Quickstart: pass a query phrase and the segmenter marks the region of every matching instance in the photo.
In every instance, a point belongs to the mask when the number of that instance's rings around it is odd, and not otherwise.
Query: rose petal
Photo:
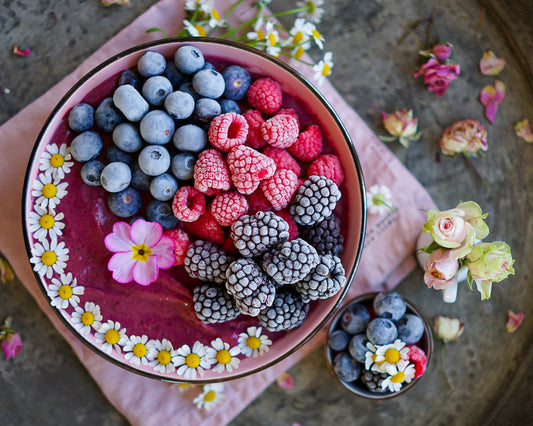
[[[505,65],[506,61],[502,58],[498,58],[492,51],[488,50],[483,52],[483,56],[479,64],[480,70],[483,75],[490,75],[494,76],[499,74],[503,69]]]
[[[494,102],[491,102],[486,106],[485,111],[485,115],[488,120],[492,123],[494,123],[498,108],[498,103]]]
[[[517,136],[521,138],[526,142],[531,143],[533,142],[533,134],[531,130],[529,122],[527,118],[526,118],[515,124],[514,128]]]
[[[283,389],[292,389],[294,386],[294,381],[292,375],[286,372],[277,377],[277,382],[278,386]]]
[[[512,310],[508,310],[507,312],[508,318],[507,322],[506,327],[507,332],[511,333],[515,332],[517,328],[521,325],[522,322],[525,317],[525,314],[521,311],[515,314]]]
[[[30,49],[28,48],[22,50],[18,48],[19,47],[15,44],[13,47],[13,53],[16,55],[25,57],[30,55]]]
[[[133,279],[139,284],[145,286],[149,285],[157,279],[159,272],[157,257],[152,255],[151,254],[146,262],[138,261],[135,264],[133,268]]]
[[[148,222],[142,219],[138,219],[132,224],[131,235],[133,241],[137,244],[145,243],[149,247],[151,248],[157,244],[160,240],[163,234],[163,230],[160,224],[156,222]]]
[[[111,258],[108,263],[108,270],[113,271],[113,279],[120,283],[128,283],[133,281],[133,269],[135,265],[136,261],[132,258],[132,254],[130,250],[130,252],[121,252],[114,254]]]
[[[483,105],[486,106],[494,101],[495,97],[495,90],[493,86],[489,85],[484,87],[481,91],[480,96],[480,100]]]
[[[130,236],[130,225],[125,222],[116,222],[113,226],[113,232],[105,237],[104,242],[107,249],[113,252],[131,252],[131,246],[135,245]]]
[[[497,103],[501,103],[505,97],[506,91],[505,93],[506,85],[502,81],[496,80],[494,84],[495,96],[495,100]]]
[[[154,246],[152,248],[152,253],[157,256],[157,263],[159,268],[163,269],[167,269],[173,266],[175,262],[175,255],[174,251],[175,245],[174,241],[170,237],[163,235],[159,242]]]

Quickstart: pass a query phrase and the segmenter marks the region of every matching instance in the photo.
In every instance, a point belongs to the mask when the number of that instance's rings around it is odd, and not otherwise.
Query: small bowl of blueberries
[[[387,292],[363,294],[349,301],[335,314],[329,327],[327,341],[325,348],[328,367],[343,386],[351,392],[365,398],[377,400],[392,398],[406,392],[416,384],[425,374],[431,358],[433,346],[431,328],[416,307],[397,292]]]

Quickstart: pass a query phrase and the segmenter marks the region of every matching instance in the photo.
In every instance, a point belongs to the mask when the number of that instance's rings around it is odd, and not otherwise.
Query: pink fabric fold
[[[249,377],[226,383],[225,403],[210,411],[198,410],[192,402],[198,392],[188,391],[182,392],[177,386],[142,377],[114,365],[99,357],[73,336],[54,313],[39,288],[26,255],[21,224],[21,203],[24,175],[33,145],[43,124],[51,110],[69,88],[96,65],[110,56],[134,45],[155,39],[158,35],[145,33],[147,29],[155,26],[163,28],[170,34],[177,34],[184,16],[184,0],[162,0],[147,11],[98,50],[59,83],[0,127],[0,165],[4,178],[4,188],[9,188],[4,197],[4,214],[0,215],[0,249],[10,262],[19,278],[58,330],[71,345],[79,358],[110,401],[133,425],[175,424],[178,418],[181,424],[226,424],[281,374],[324,342],[324,329],[294,354],[272,367]],[[369,215],[366,241],[358,272],[346,300],[366,292],[393,289],[415,266],[414,254],[416,241],[425,220],[424,210],[436,207],[427,192],[373,133],[327,80],[320,88],[344,123],[355,144],[363,169],[367,187],[377,183],[387,185],[392,193],[395,212],[382,216]],[[313,72],[310,67],[297,63],[290,63],[311,81]],[[235,21],[244,22],[247,16],[243,13],[234,15]],[[225,1],[226,9],[230,2]]]

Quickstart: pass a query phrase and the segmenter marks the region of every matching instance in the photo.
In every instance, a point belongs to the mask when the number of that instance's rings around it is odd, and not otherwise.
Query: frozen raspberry
[[[265,77],[254,81],[248,90],[247,95],[248,102],[251,107],[266,113],[274,113],[280,109],[282,102],[282,92],[278,83],[271,78]]]
[[[313,175],[326,177],[338,185],[344,180],[344,175],[341,163],[339,159],[336,155],[330,154],[323,154],[313,161],[307,170],[307,175],[308,177]]]
[[[286,148],[291,146],[298,138],[299,130],[298,121],[292,116],[285,114],[278,114],[264,122],[261,128],[261,134],[263,138],[269,145],[280,148]]]
[[[229,113],[219,115],[212,120],[209,127],[208,136],[209,141],[213,147],[223,151],[227,151],[236,146],[244,144],[246,140],[249,126],[246,119],[241,115],[234,112],[227,112]]]
[[[243,194],[250,194],[256,190],[259,185],[261,180],[270,178],[276,170],[276,166],[273,160],[268,157],[249,147],[243,145],[239,145],[230,151],[226,159],[231,176],[231,180],[239,192]]]
[[[414,362],[415,368],[415,373],[414,378],[420,377],[425,373],[427,365],[428,360],[426,355],[422,349],[415,345],[408,345],[409,350],[408,354],[410,361]]]
[[[190,240],[188,234],[183,230],[178,228],[174,228],[166,231],[164,231],[164,235],[170,237],[174,242],[175,265],[179,265],[183,264],[188,248],[190,244]]]
[[[273,159],[276,164],[278,170],[287,169],[292,171],[298,176],[300,175],[301,169],[299,164],[291,155],[286,149],[268,146],[263,150],[263,154]]]
[[[284,114],[289,115],[296,119],[296,120],[298,123],[298,127],[300,127],[300,124],[299,117],[296,112],[293,108],[281,108],[278,112],[277,114]]]
[[[225,238],[223,230],[219,223],[218,223],[209,210],[207,210],[206,213],[194,222],[185,222],[184,225],[186,231],[202,239],[221,245],[225,242]]]
[[[229,226],[232,224],[243,215],[247,213],[248,209],[248,202],[244,196],[236,192],[226,192],[216,196],[211,205],[211,211],[214,217],[221,226]]]
[[[299,186],[298,176],[291,170],[284,169],[282,170],[277,170],[271,178],[262,181],[260,185],[263,192],[275,211],[278,211],[288,206],[290,203]]]
[[[251,215],[256,213],[259,211],[268,211],[272,210],[272,206],[265,196],[262,190],[259,188],[251,194],[247,196],[249,207],[248,213]]]
[[[184,186],[177,191],[174,197],[172,208],[175,217],[185,222],[193,222],[195,221],[206,212],[206,202],[204,194],[190,186]]]
[[[297,224],[292,217],[288,209],[284,209],[276,213],[277,215],[286,221],[289,226],[289,236],[288,241],[291,241],[295,239],[299,236],[299,229]]]
[[[230,175],[220,152],[215,149],[208,149],[201,152],[195,164],[193,176],[194,180],[194,187],[201,192],[205,192],[210,189],[217,190],[222,190],[226,191],[230,189],[231,185]]]
[[[262,116],[260,111],[256,110],[248,110],[243,114],[249,126],[248,133],[246,141],[246,145],[256,149],[260,149],[264,147],[266,143],[262,137],[261,132],[261,126],[265,121]]]
[[[310,125],[304,132],[300,133],[297,140],[288,150],[298,159],[302,161],[311,161],[317,157],[321,152],[323,147],[321,131],[317,125]]]

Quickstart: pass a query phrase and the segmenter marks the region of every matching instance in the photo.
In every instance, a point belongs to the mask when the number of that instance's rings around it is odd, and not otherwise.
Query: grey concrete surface
[[[399,287],[399,291],[416,304],[428,320],[437,315],[460,316],[467,325],[459,342],[446,348],[446,370],[455,388],[448,385],[440,355],[441,344],[437,342],[430,370],[418,386],[405,395],[386,402],[367,401],[347,393],[328,372],[322,349],[315,352],[290,370],[296,383],[292,390],[284,390],[274,384],[233,420],[232,425],[349,424],[474,425],[478,424],[515,425],[531,423],[533,369],[532,236],[533,221],[530,189],[533,184],[533,147],[514,136],[513,124],[527,116],[533,123],[533,4],[528,0],[449,0],[433,1],[411,0],[328,0],[320,30],[326,38],[326,47],[333,52],[335,64],[332,82],[377,134],[383,134],[379,111],[391,111],[401,107],[413,108],[425,135],[407,151],[396,144],[389,147],[428,190],[442,209],[454,207],[459,200],[475,200],[487,211],[492,240],[506,240],[514,251],[516,275],[495,287],[491,301],[483,302],[462,285],[457,304],[443,304],[440,293],[424,288],[421,269],[414,270]],[[98,0],[4,0],[0,5],[0,123],[4,122],[74,69],[86,57],[156,1],[132,0],[132,7],[103,7]],[[17,280],[0,287],[0,319],[10,314],[25,343],[23,353],[8,362],[0,360],[0,425],[83,424],[120,425],[128,422],[108,403],[71,350]],[[417,64],[417,51],[422,48],[426,28],[419,26],[398,43],[413,22],[429,15],[437,7],[435,22],[439,37],[456,45],[456,61],[462,65],[461,75],[443,99],[429,93],[411,75]],[[438,158],[438,137],[449,124],[464,118],[477,118],[489,128],[489,149],[485,158],[472,161],[488,186],[487,190],[465,160]],[[495,79],[478,73],[477,64],[484,49],[491,49],[508,62],[499,78],[507,83],[507,94],[494,125],[488,124],[478,100],[479,89]],[[515,334],[505,333],[506,309],[523,310],[527,318]],[[10,52],[14,43],[33,50],[28,58],[15,57]],[[274,0],[270,7],[275,11],[284,10],[295,1]]]

